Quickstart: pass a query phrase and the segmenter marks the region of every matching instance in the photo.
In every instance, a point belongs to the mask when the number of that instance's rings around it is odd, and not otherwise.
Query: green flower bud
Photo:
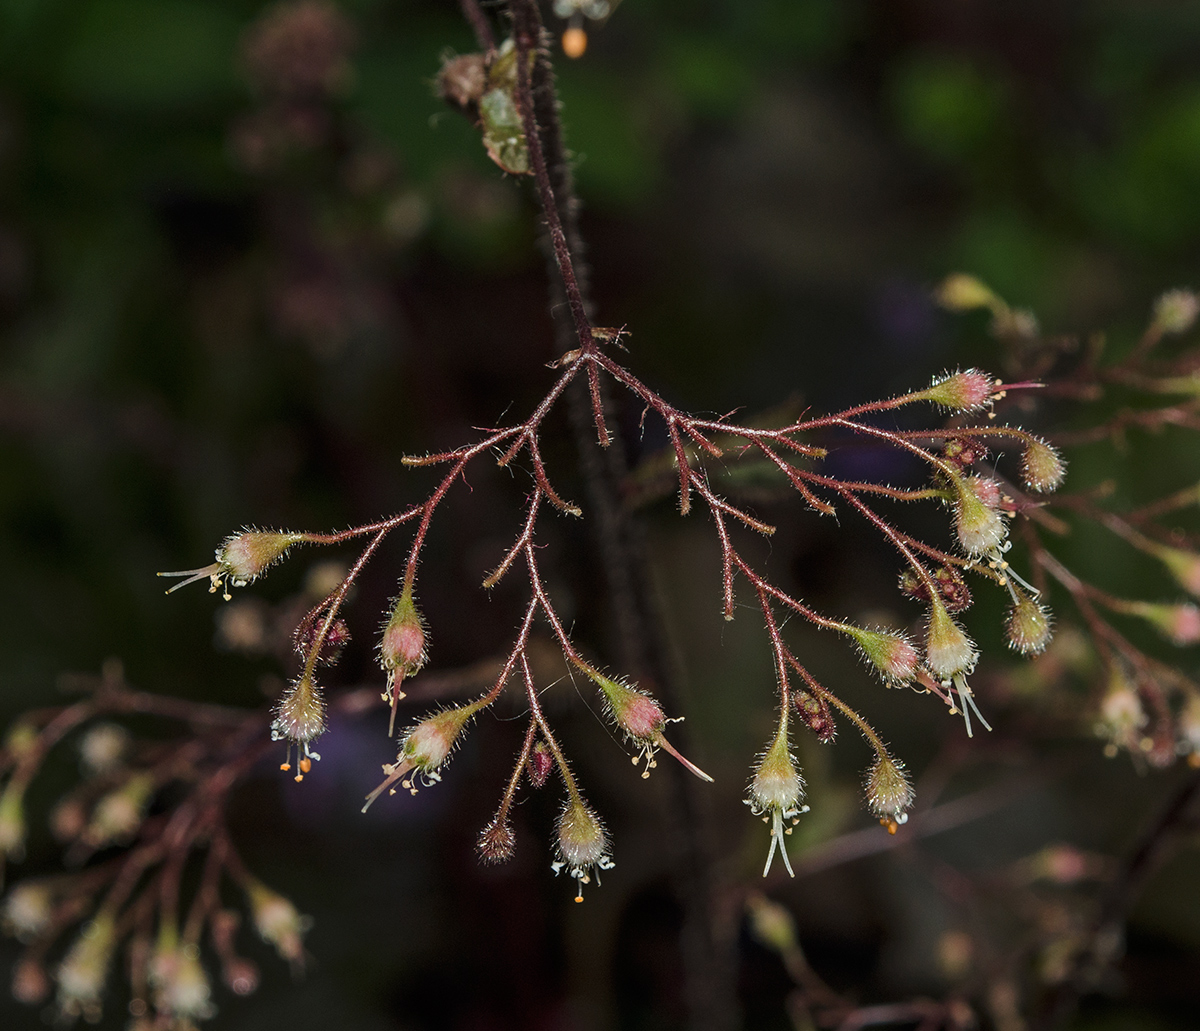
[[[866,781],[866,794],[869,810],[894,834],[896,825],[906,823],[908,816],[907,811],[913,803],[915,793],[902,764],[885,753],[878,753],[875,761],[868,773]]]
[[[934,599],[930,609],[927,633],[926,662],[931,673],[943,681],[951,680],[956,674],[970,672],[978,657],[978,652],[973,642],[951,617],[939,599]]]
[[[603,824],[596,815],[577,794],[572,794],[559,817],[557,827],[557,850],[559,858],[551,865],[556,874],[565,868],[576,881],[578,888],[576,902],[582,902],[582,887],[590,882],[593,868],[605,871],[613,866],[609,851],[609,839]]]
[[[1027,444],[1022,459],[1022,476],[1025,483],[1030,489],[1040,492],[1052,492],[1060,486],[1065,476],[1065,463],[1057,451],[1045,441],[1034,439]]]
[[[1011,647],[1023,654],[1038,654],[1044,650],[1053,635],[1050,618],[1046,610],[1029,596],[1014,586],[1010,584],[1015,600],[1009,611],[1006,623],[1006,634]]]

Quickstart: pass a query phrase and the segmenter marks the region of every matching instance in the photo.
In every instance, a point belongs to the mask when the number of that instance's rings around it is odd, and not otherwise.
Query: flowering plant
[[[438,80],[441,94],[476,126],[487,154],[509,177],[530,180],[545,227],[559,346],[532,410],[455,447],[402,459],[412,470],[437,470],[429,489],[391,515],[338,531],[243,529],[224,538],[209,565],[164,575],[204,583],[228,601],[303,547],[362,546],[350,565],[295,621],[290,636],[294,676],[269,706],[254,711],[179,700],[134,690],[114,664],[72,705],[26,714],[10,730],[0,762],[0,853],[16,862],[26,841],[25,795],[49,754],[67,735],[80,731],[85,780],[60,801],[51,820],[78,871],[16,884],[5,901],[5,924],[27,947],[13,983],[18,998],[37,1003],[55,989],[61,1015],[94,1018],[121,949],[129,962],[132,1015],[146,1026],[185,1026],[215,1012],[201,949],[206,931],[226,985],[240,995],[256,988],[258,970],[234,948],[239,915],[223,901],[223,885],[239,888],[258,934],[295,968],[303,967],[307,918],[246,868],[224,818],[230,792],[282,741],[282,770],[298,783],[316,775],[319,742],[336,714],[379,719],[383,776],[362,807],[438,783],[477,718],[513,694],[525,725],[496,808],[476,838],[483,861],[501,863],[516,852],[511,813],[524,792],[543,788],[555,772],[564,794],[555,827],[553,871],[570,875],[576,900],[621,854],[547,715],[536,647],[547,633],[575,685],[590,688],[648,778],[663,751],[700,782],[713,780],[685,754],[680,702],[655,648],[630,649],[611,672],[579,642],[543,567],[546,517],[595,522],[613,611],[628,642],[645,634],[632,627],[649,607],[637,573],[635,500],[668,480],[681,517],[701,509],[711,526],[719,562],[710,575],[724,620],[734,620],[742,596],[759,618],[776,673],[773,730],[750,769],[746,803],[767,825],[765,878],[778,854],[786,874],[795,874],[786,838],[811,806],[794,743],[798,731],[830,744],[840,723],[856,729],[869,747],[864,806],[895,837],[919,799],[905,765],[863,713],[803,662],[785,624],[790,619],[843,638],[884,686],[913,690],[961,718],[967,738],[992,726],[971,682],[982,652],[965,625],[974,585],[994,590],[1005,606],[1003,633],[1011,650],[1039,656],[1052,644],[1051,593],[1074,605],[1103,668],[1093,714],[1109,748],[1159,768],[1200,753],[1200,690],[1182,670],[1118,629],[1120,618],[1142,620],[1178,647],[1200,642],[1200,616],[1193,602],[1122,598],[1072,572],[1050,543],[1075,521],[1096,525],[1164,567],[1184,592],[1200,597],[1200,560],[1194,539],[1173,534],[1160,518],[1198,501],[1195,487],[1121,513],[1105,506],[1103,492],[1063,493],[1067,448],[1115,439],[1132,428],[1197,427],[1196,352],[1166,350],[1194,324],[1199,303],[1189,290],[1163,294],[1138,345],[1112,364],[1094,347],[1079,358],[973,276],[951,275],[937,290],[939,304],[953,312],[986,311],[1005,376],[970,368],[941,372],[905,393],[818,415],[806,411],[775,423],[691,414],[645,383],[620,352],[638,330],[598,326],[588,294],[547,39],[536,3],[512,0],[498,19],[470,0],[463,6],[478,36],[479,52],[447,59]],[[468,473],[491,459],[523,483],[524,509],[496,566],[480,572],[484,591],[520,579],[523,604],[508,646],[480,694],[410,717],[402,712],[406,689],[436,669],[439,627],[421,609],[421,567],[433,526]],[[858,520],[894,554],[901,592],[921,614],[896,626],[847,620],[827,613],[767,572],[750,541],[777,532],[737,491],[737,471],[749,468],[798,500],[815,518]],[[332,670],[350,636],[352,595],[388,541],[403,536],[406,553],[375,641],[381,686],[342,688]],[[905,486],[842,475],[826,461],[836,451],[863,441],[910,459],[924,472]],[[1031,432],[1051,402],[1093,403],[1113,389],[1138,399],[1138,406],[1092,417],[1084,429]],[[572,501],[549,454],[548,428],[568,408],[588,497]],[[798,946],[785,918],[760,896],[743,893],[758,937],[795,966]],[[138,715],[174,718],[186,731],[172,744],[136,742],[114,719]],[[267,100],[296,114],[344,77],[333,59],[330,71]],[[664,449],[628,470],[621,446],[628,412]],[[828,1001],[797,975],[805,1004],[827,1025],[849,1019],[844,1000]],[[560,5],[570,33],[611,13],[609,4]],[[937,534],[907,529],[914,503],[940,513]],[[203,855],[194,892],[185,876],[193,854]],[[73,927],[79,932],[55,963],[48,958]]]

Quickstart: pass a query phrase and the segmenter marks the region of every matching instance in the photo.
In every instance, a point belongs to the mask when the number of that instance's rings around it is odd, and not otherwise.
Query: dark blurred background
[[[198,587],[164,599],[155,571],[203,564],[220,538],[245,525],[324,529],[366,521],[423,497],[432,475],[401,467],[402,454],[454,446],[537,402],[554,352],[532,193],[489,163],[473,128],[434,96],[440,59],[475,47],[452,0],[367,0],[272,7],[248,0],[0,0],[0,718],[62,699],[59,677],[119,657],[132,684],[189,698],[259,705],[290,671],[274,654],[279,622],[353,553],[304,552],[227,606]],[[944,367],[999,364],[982,322],[939,314],[929,291],[950,270],[972,271],[1055,333],[1107,328],[1113,348],[1128,347],[1162,289],[1196,282],[1200,235],[1200,5],[1184,0],[625,0],[576,63],[555,54],[601,325],[628,325],[631,367],[674,402],[701,411],[758,413],[788,400],[828,408],[919,385]],[[390,754],[382,714],[332,726],[315,773],[300,787],[264,768],[236,797],[230,820],[250,866],[314,917],[309,973],[298,981],[243,932],[265,982],[248,1000],[218,990],[216,1028],[676,1028],[686,1021],[680,902],[672,883],[679,845],[660,832],[675,798],[662,768],[645,784],[580,694],[567,682],[547,698],[583,782],[614,833],[617,865],[578,907],[548,867],[557,796],[549,787],[519,808],[517,859],[496,870],[477,865],[473,839],[490,815],[523,726],[515,704],[481,721],[437,788],[357,811]],[[1119,856],[1180,775],[1102,759],[1086,700],[1086,647],[1054,654],[1067,680],[1057,706],[1037,707],[1038,676],[1016,672],[1002,651],[999,600],[981,600],[968,625],[996,660],[979,682],[998,734],[972,743],[933,700],[880,689],[836,642],[795,629],[803,657],[872,719],[937,799],[1026,778],[977,819],[897,852],[833,863],[779,889],[817,972],[865,1003],[954,990],[989,953],[1074,916],[1074,886],[1013,906],[1013,864],[1052,844]],[[714,860],[730,884],[757,877],[767,837],[740,803],[751,759],[771,731],[772,665],[754,616],[723,623],[713,534],[700,514],[680,522],[669,498],[647,508],[654,568],[681,669],[694,758],[718,779],[709,796]],[[421,602],[431,626],[432,671],[467,668],[507,647],[523,600],[518,582],[486,595],[477,586],[516,532],[522,480],[481,466],[440,515],[421,571]],[[1200,874],[1194,852],[1164,866],[1133,914],[1127,960],[1072,1026],[1085,1030],[1193,1028],[1200,1008]],[[895,594],[895,559],[847,518],[839,527],[765,493],[756,509],[781,526],[763,560],[775,576],[833,615],[908,622],[919,614]],[[872,822],[857,801],[868,750],[846,732],[835,749],[800,740],[812,807],[792,842],[796,859]],[[602,661],[609,629],[585,526],[547,519],[545,569],[564,615]],[[1116,474],[1132,498],[1200,479],[1197,449],[1167,433],[1147,452],[1079,457],[1076,486]],[[356,638],[336,672],[337,684],[381,683],[371,639],[405,554],[397,539],[367,571],[348,614]],[[749,1028],[788,1028],[782,964],[740,929],[737,985]],[[1065,553],[1092,577],[1144,597],[1169,592],[1169,581],[1089,537]],[[73,777],[78,758],[65,744],[30,798],[42,814]],[[581,496],[564,421],[548,459],[565,492]],[[54,868],[59,853],[39,823],[21,872]],[[867,450],[838,458],[845,474],[903,477]],[[42,1014],[2,1000],[5,1028],[42,1027]],[[122,994],[115,980],[104,1027],[122,1027]],[[629,446],[635,461],[660,443],[653,433]],[[937,513],[911,523],[944,535]]]

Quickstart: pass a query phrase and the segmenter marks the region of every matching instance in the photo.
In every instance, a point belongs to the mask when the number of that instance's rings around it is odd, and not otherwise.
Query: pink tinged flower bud
[[[478,709],[478,704],[470,705],[448,709],[427,718],[411,730],[401,746],[399,761],[415,769],[428,773],[436,771],[447,759],[466,724]]]
[[[415,605],[411,586],[407,584],[394,605],[392,613],[384,627],[380,643],[380,663],[388,675],[388,687],[383,698],[391,703],[388,737],[393,734],[399,700],[405,696],[402,687],[404,679],[415,675],[427,661],[427,639],[424,620]]]
[[[955,526],[957,535],[964,550],[971,556],[978,556],[990,552],[1003,542],[1007,534],[1007,526],[997,510],[987,505],[966,481],[959,480],[955,483],[957,498],[955,509]]]
[[[182,1021],[211,1018],[217,1011],[211,1000],[211,985],[199,958],[199,949],[195,944],[177,947],[169,954],[156,956],[152,969],[151,980],[155,988],[155,1007],[160,1014],[169,1015]]]
[[[998,509],[1001,503],[1001,496],[1000,487],[997,481],[988,477],[977,475],[972,475],[965,478],[964,484],[984,505],[991,509]]]
[[[915,794],[902,763],[892,759],[887,753],[880,753],[869,771],[866,782],[866,798],[871,811],[894,835],[897,825],[907,822],[907,811],[912,805]]]
[[[589,667],[583,667],[585,671],[601,690],[608,712],[614,723],[632,739],[640,743],[652,742],[665,727],[665,715],[656,701],[644,692],[614,680]]]
[[[94,808],[91,819],[82,836],[84,842],[95,849],[113,843],[120,843],[130,840],[141,825],[147,808],[156,788],[156,780],[152,774],[142,773],[130,777],[122,786],[103,797]]]
[[[384,765],[385,780],[367,796],[362,812],[366,812],[377,798],[385,791],[392,795],[397,792],[396,783],[415,795],[418,790],[415,779],[409,776],[415,770],[429,781],[440,781],[438,770],[445,763],[465,726],[478,710],[489,704],[485,698],[464,706],[447,709],[428,717],[411,729],[402,741],[396,763]]]
[[[82,834],[88,823],[88,813],[82,802],[77,798],[68,797],[59,801],[51,811],[49,822],[52,833],[60,842],[70,842]]]
[[[589,883],[593,868],[604,870],[613,866],[609,854],[609,842],[607,832],[597,816],[578,795],[573,795],[568,801],[559,817],[557,827],[557,850],[559,858],[553,866],[556,873],[565,867],[569,873],[578,883],[577,903],[582,901],[582,887]]]
[[[300,533],[282,532],[245,531],[240,534],[229,537],[217,551],[216,560],[228,573],[231,583],[235,586],[244,586],[264,573],[272,565],[279,561],[293,545],[303,540],[305,535]]]
[[[968,608],[973,603],[968,584],[953,566],[940,566],[931,571],[931,577],[937,592],[949,613],[958,613]],[[930,591],[924,580],[911,569],[907,569],[900,574],[899,588],[905,595],[927,602],[931,599]]]
[[[1129,602],[1122,605],[1118,610],[1127,614],[1141,617],[1149,622],[1174,644],[1181,647],[1190,645],[1200,642],[1200,608],[1190,603],[1175,604],[1140,602]]]
[[[1099,735],[1108,738],[1110,742],[1105,754],[1115,755],[1118,747],[1133,749],[1137,747],[1141,729],[1148,723],[1148,717],[1144,710],[1138,693],[1134,686],[1119,668],[1114,667],[1110,675],[1109,683],[1100,705],[1099,718],[1096,730]]]
[[[338,618],[329,627],[321,643],[320,651],[316,657],[316,662],[324,666],[334,665],[340,657],[342,651],[352,638],[348,625],[344,619]],[[294,638],[295,647],[298,654],[307,659],[314,646],[324,620],[323,615],[316,618],[306,618],[297,629]]]
[[[23,801],[24,789],[21,784],[10,782],[0,799],[0,858],[6,857],[17,861],[23,857],[26,832]]]
[[[289,900],[260,882],[252,881],[247,889],[255,927],[264,941],[274,946],[281,957],[296,967],[302,966],[304,958],[303,938],[312,925],[311,917],[301,915]]]
[[[1050,617],[1046,610],[1029,596],[1014,587],[1015,602],[1009,611],[1006,623],[1006,634],[1010,646],[1022,654],[1040,654],[1052,638],[1052,626]]]
[[[1164,546],[1156,549],[1155,554],[1166,566],[1171,575],[1192,595],[1200,597],[1200,555],[1184,550]]]
[[[548,747],[544,742],[539,740],[534,744],[527,761],[527,774],[533,787],[540,788],[545,785],[554,762],[553,757]]]
[[[34,960],[25,959],[19,962],[14,969],[11,988],[13,997],[18,1001],[27,1005],[35,1005],[44,1001],[50,993],[50,981],[44,968],[40,963]]]
[[[1189,758],[1200,755],[1200,694],[1192,694],[1185,703],[1179,715],[1178,726],[1182,746],[1190,754]]]
[[[987,457],[989,449],[977,438],[951,438],[947,440],[943,448],[942,457],[951,462],[962,471],[968,470],[971,466]]]
[[[293,741],[303,745],[310,744],[326,730],[326,708],[321,689],[315,682],[310,674],[304,673],[296,683],[291,686],[275,708],[275,717],[272,724],[272,739]]]
[[[662,735],[667,721],[662,709],[650,695],[638,689],[611,679],[586,664],[576,661],[577,667],[596,683],[604,696],[606,709],[615,724],[624,731],[628,739],[640,747],[640,755],[633,756],[632,761],[635,766],[644,759],[647,765],[642,775],[645,779],[655,766],[654,753],[656,748],[662,748],[674,757],[691,772],[701,779],[711,782],[711,778],[678,752]]]
[[[1065,462],[1054,448],[1046,442],[1036,439],[1029,442],[1024,452],[1022,460],[1022,476],[1025,483],[1030,489],[1040,492],[1052,492],[1060,486],[1065,476]]]
[[[49,926],[53,910],[54,895],[45,883],[34,881],[27,881],[14,886],[8,894],[0,911],[0,921],[5,931],[23,942],[28,942]]]
[[[988,374],[974,369],[952,373],[932,383],[930,387],[916,395],[914,400],[928,400],[950,411],[966,413],[981,409],[992,400],[997,384]]]
[[[210,580],[210,594],[226,583],[238,587],[245,586],[265,573],[270,566],[281,560],[291,547],[307,538],[305,533],[247,530],[239,534],[231,535],[216,549],[215,562],[208,566],[191,570],[158,573],[159,576],[180,576],[186,578],[168,590],[168,594],[189,584],[206,578]],[[226,586],[224,597],[229,601],[230,595]]]
[[[414,676],[427,661],[426,636],[423,619],[415,605],[411,589],[407,587],[398,599],[384,628],[380,644],[380,659],[382,667],[388,671],[397,671],[406,676]]]
[[[56,973],[58,1006],[63,1015],[73,1017],[81,1015],[92,1022],[100,1017],[100,1003],[116,941],[114,920],[109,914],[101,913],[86,925],[60,964]]]
[[[797,715],[804,724],[817,735],[819,741],[824,744],[832,742],[836,735],[836,726],[831,709],[826,699],[817,696],[807,691],[798,690],[793,693],[792,703]]]
[[[1200,299],[1195,292],[1187,289],[1174,289],[1164,293],[1156,300],[1153,310],[1153,324],[1162,334],[1180,334],[1191,328],[1200,313]]]
[[[919,665],[919,657],[915,648],[905,636],[895,633],[847,626],[844,631],[855,640],[864,658],[889,682],[907,682],[915,676]]]
[[[802,805],[805,784],[791,755],[785,713],[775,737],[760,761],[750,787],[750,796],[747,803],[755,814],[762,815],[771,828],[771,843],[762,876],[767,877],[777,848],[790,876],[794,875],[783,839],[784,834],[791,834],[791,827],[784,828],[784,820],[794,821],[809,807]]]
[[[962,312],[982,308],[992,309],[1005,307],[1004,302],[988,287],[976,277],[962,273],[956,273],[947,277],[936,290],[935,298],[942,307],[952,312]]]
[[[222,981],[231,991],[240,996],[245,996],[253,993],[258,986],[260,978],[259,969],[251,960],[234,955],[222,964]]]
[[[943,681],[949,681],[957,674],[970,672],[978,657],[978,652],[973,642],[950,616],[944,605],[936,600],[930,609],[927,634],[926,662],[930,672]]]
[[[511,858],[515,849],[515,836],[511,826],[506,819],[498,818],[490,823],[481,833],[476,848],[484,862],[495,864],[505,862]]]

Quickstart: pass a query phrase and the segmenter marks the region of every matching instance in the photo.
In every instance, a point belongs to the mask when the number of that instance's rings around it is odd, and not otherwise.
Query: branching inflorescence
[[[503,862],[515,849],[509,813],[524,782],[540,788],[556,768],[565,793],[553,865],[582,887],[613,863],[610,836],[586,798],[541,705],[528,654],[536,625],[546,626],[570,669],[596,686],[608,717],[633,747],[632,761],[648,777],[661,749],[702,780],[711,778],[671,746],[664,707],[637,684],[603,671],[579,649],[559,614],[539,565],[538,532],[548,508],[575,519],[586,513],[556,489],[542,453],[547,420],[575,383],[585,384],[597,442],[610,445],[603,390],[616,387],[664,431],[681,516],[704,508],[720,546],[719,593],[724,619],[734,619],[739,588],[754,598],[772,652],[778,689],[775,730],[754,767],[746,802],[770,827],[765,876],[777,852],[792,873],[784,838],[808,807],[791,740],[796,723],[831,743],[839,718],[856,728],[875,753],[864,780],[867,807],[892,834],[907,818],[915,793],[905,769],[864,716],[809,671],[783,636],[783,621],[796,618],[845,637],[884,684],[934,695],[963,720],[967,735],[986,721],[968,682],[980,652],[957,618],[971,604],[967,573],[1006,592],[1008,643],[1022,655],[1040,654],[1051,640],[1051,617],[1043,601],[1049,580],[1060,585],[1078,608],[1108,673],[1100,713],[1111,743],[1159,765],[1200,748],[1200,691],[1182,672],[1137,648],[1102,612],[1147,620],[1178,646],[1200,641],[1200,614],[1193,604],[1118,599],[1074,575],[1047,547],[1042,535],[1066,532],[1064,517],[1093,519],[1130,546],[1160,561],[1189,593],[1200,596],[1200,555],[1156,520],[1200,499],[1195,487],[1120,516],[1101,507],[1097,494],[1050,496],[1065,478],[1058,446],[1100,440],[1137,427],[1200,426],[1200,361],[1194,353],[1154,366],[1148,359],[1163,338],[1189,329],[1198,311],[1194,294],[1177,291],[1161,299],[1144,339],[1123,362],[1103,367],[1096,348],[1066,376],[1049,377],[1060,352],[1037,337],[1036,323],[968,276],[950,277],[938,295],[950,310],[991,309],[995,334],[1009,345],[1013,383],[974,369],[944,373],[920,390],[771,428],[691,415],[669,403],[613,356],[626,331],[592,325],[551,181],[532,94],[532,75],[547,61],[535,4],[514,1],[512,39],[494,46],[489,21],[470,3],[486,52],[452,59],[442,74],[444,95],[479,123],[490,154],[507,171],[532,177],[574,328],[575,346],[551,363],[549,388],[529,416],[452,450],[403,459],[410,468],[440,468],[441,476],[425,499],[387,518],[333,533],[246,529],[225,539],[209,566],[170,574],[221,592],[251,584],[299,545],[366,543],[339,583],[298,622],[293,638],[301,669],[268,714],[178,702],[132,690],[113,669],[70,707],[29,714],[10,732],[0,764],[0,853],[18,859],[25,839],[24,794],[49,751],[68,734],[103,717],[137,712],[181,721],[188,732],[175,743],[137,746],[110,722],[93,725],[83,740],[91,775],[55,810],[54,826],[79,863],[112,844],[126,849],[72,875],[22,883],[9,894],[4,911],[7,927],[30,945],[14,982],[17,996],[34,1002],[50,992],[45,957],[68,928],[88,920],[54,972],[63,1014],[96,1014],[109,967],[122,941],[130,956],[135,1013],[185,1021],[208,1016],[213,1006],[198,950],[206,928],[228,984],[235,992],[252,991],[258,974],[232,947],[238,916],[221,905],[220,884],[226,878],[243,888],[259,933],[293,964],[302,963],[305,922],[292,904],[247,873],[230,840],[221,815],[230,790],[276,740],[286,742],[282,769],[299,781],[311,772],[331,708],[363,712],[368,697],[360,690],[329,694],[320,678],[349,637],[342,609],[365,567],[392,534],[411,534],[397,594],[377,639],[390,737],[398,737],[397,752],[365,803],[436,782],[471,722],[509,690],[518,692],[529,718],[498,808],[477,841],[484,861]],[[482,579],[484,589],[523,574],[527,596],[516,634],[489,688],[472,701],[441,708],[395,733],[404,686],[427,665],[433,635],[418,605],[418,571],[432,521],[470,466],[494,458],[501,467],[525,467],[529,477],[523,517],[501,562]],[[762,463],[818,515],[850,514],[876,533],[900,557],[900,590],[926,608],[921,637],[824,615],[771,579],[748,557],[738,527],[769,537],[775,528],[717,490],[713,470],[737,461]],[[999,418],[1015,395],[1091,399],[1111,385],[1184,401],[1120,412],[1095,428],[1053,443]],[[821,466],[832,445],[847,435],[891,448],[926,467],[927,484],[908,488],[841,478]],[[948,511],[955,545],[939,547],[905,531],[883,505],[932,501]],[[915,430],[886,425],[892,413],[923,404],[946,414],[939,424]],[[180,881],[189,856],[205,849],[199,888],[189,907],[180,907]],[[1012,525],[1028,548],[1030,580],[1017,575],[1007,560]],[[993,452],[1020,450],[1019,475],[1006,479],[988,459]],[[169,785],[173,804],[161,815],[146,814]]]

